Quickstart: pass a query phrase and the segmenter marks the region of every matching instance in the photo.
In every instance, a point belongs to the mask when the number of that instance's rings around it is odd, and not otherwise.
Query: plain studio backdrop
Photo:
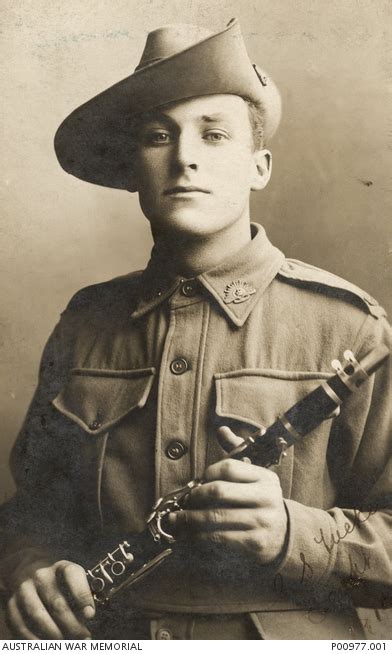
[[[220,0],[31,0],[1,0],[1,50],[1,165],[2,221],[0,346],[1,350],[1,500],[11,495],[13,488],[7,458],[33,392],[41,350],[63,307],[78,288],[144,267],[151,247],[149,228],[140,211],[136,195],[83,183],[61,171],[53,151],[53,136],[61,120],[78,105],[132,72],[139,60],[148,31],[171,22],[193,22],[220,31],[234,15],[239,18],[251,58],[267,70],[280,88],[283,99],[283,120],[279,131],[270,144],[274,159],[272,180],[266,190],[252,195],[252,218],[265,226],[272,241],[289,256],[323,267],[365,288],[392,312],[392,230],[391,226],[392,168],[392,5],[389,0],[258,0],[239,2]]]
[[[141,213],[136,195],[88,184],[64,173],[56,161],[52,139],[61,120],[78,105],[132,72],[138,63],[148,30],[173,22],[193,22],[220,31],[234,15],[239,18],[251,58],[265,68],[277,83],[283,96],[283,121],[270,145],[274,157],[272,180],[265,191],[252,194],[252,218],[265,226],[272,241],[289,256],[323,267],[358,284],[376,297],[391,313],[392,249],[391,202],[392,138],[392,4],[386,0],[262,0],[244,3],[219,0],[83,0],[18,0],[1,0],[2,119],[1,156],[2,221],[0,345],[1,349],[1,500],[13,491],[7,458],[35,386],[40,352],[63,307],[78,288],[144,267],[152,244],[147,222]]]

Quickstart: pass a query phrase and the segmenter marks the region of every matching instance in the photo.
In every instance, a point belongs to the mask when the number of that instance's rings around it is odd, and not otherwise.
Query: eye
[[[149,132],[145,133],[143,141],[148,145],[156,146],[163,145],[169,143],[171,139],[171,135],[168,131],[160,130],[156,130]]]
[[[204,134],[204,139],[212,143],[219,143],[229,138],[228,134],[222,131],[215,130],[211,130]]]

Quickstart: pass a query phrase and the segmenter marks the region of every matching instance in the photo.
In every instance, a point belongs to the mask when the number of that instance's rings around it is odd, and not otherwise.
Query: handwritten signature
[[[353,557],[349,554],[349,560],[350,570],[348,578],[350,581],[350,588],[359,588],[362,576],[371,568],[370,557],[361,547],[361,560],[354,561]],[[302,566],[299,577],[299,581],[301,585],[312,580],[314,573],[313,567],[307,560],[305,554],[301,551],[299,556]],[[280,593],[284,592],[284,584],[282,575],[280,573],[276,573],[274,577],[274,590]]]
[[[350,554],[349,559],[350,570],[349,575],[344,581],[341,588],[332,588],[326,583],[318,580],[316,586],[309,585],[314,576],[314,569],[302,551],[298,554],[302,565],[300,569],[298,581],[302,585],[306,587],[306,599],[304,596],[305,607],[307,607],[307,617],[310,622],[314,624],[320,624],[327,619],[328,615],[337,611],[352,610],[352,600],[348,591],[360,589],[364,577],[366,573],[371,567],[370,557],[361,547],[361,558],[354,561]],[[290,588],[285,584],[283,576],[277,572],[274,577],[274,589],[277,594],[282,595],[290,592]],[[297,594],[296,603],[300,599]],[[370,627],[368,632],[372,633]]]
[[[323,544],[328,553],[331,553],[335,547],[351,533],[361,524],[366,522],[371,516],[376,513],[376,510],[371,510],[365,513],[357,509],[354,509],[354,517],[352,522],[346,522],[343,526],[343,531],[341,534],[338,528],[328,539],[325,535],[322,528],[320,528],[320,537],[314,537],[315,544]]]
[[[298,570],[298,577],[296,583],[306,588],[306,598],[304,597],[304,608],[307,607],[307,619],[314,624],[321,624],[331,613],[353,609],[351,593],[360,590],[364,583],[367,573],[371,568],[371,560],[368,550],[361,547],[353,553],[348,553],[348,566],[347,575],[341,582],[341,587],[331,587],[328,582],[317,579],[312,564],[308,561],[304,552],[300,550],[298,554],[301,564]],[[326,538],[322,528],[314,539],[315,543],[324,547],[329,554],[336,546],[357,528],[368,520],[377,510],[362,511],[353,508],[353,518]],[[276,594],[281,596],[294,591],[291,584],[286,582],[283,576],[279,572],[274,575],[273,582],[273,587]],[[369,617],[362,618],[358,616],[359,622],[367,634],[373,634],[373,623]],[[388,608],[392,606],[392,595],[382,597],[382,608]],[[374,608],[378,621],[382,621],[382,615]],[[301,602],[300,597],[296,595],[294,602],[299,605]]]
[[[361,547],[362,564],[361,566],[356,562],[355,562],[352,557],[349,553],[350,573],[350,578],[354,580],[360,580],[363,575],[370,569],[370,555],[365,553]]]

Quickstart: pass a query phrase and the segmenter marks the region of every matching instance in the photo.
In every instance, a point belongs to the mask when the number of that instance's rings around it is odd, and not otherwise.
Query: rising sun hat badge
[[[226,287],[224,291],[224,302],[227,304],[232,303],[236,304],[241,303],[248,300],[256,291],[253,287],[244,281],[238,280],[229,283]]]

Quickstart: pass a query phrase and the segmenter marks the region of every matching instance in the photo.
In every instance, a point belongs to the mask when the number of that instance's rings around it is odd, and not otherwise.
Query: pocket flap
[[[320,384],[322,380],[330,378],[333,373],[291,371],[264,369],[244,369],[215,375],[215,379],[217,402],[216,411],[219,416],[229,418],[250,424],[259,428],[266,427],[273,423],[275,419]]]
[[[73,369],[69,379],[61,391],[53,401],[53,405],[62,413],[75,422],[90,434],[98,435],[108,430],[134,409],[144,407],[153,383],[155,372],[154,368],[131,370],[85,369]]]

